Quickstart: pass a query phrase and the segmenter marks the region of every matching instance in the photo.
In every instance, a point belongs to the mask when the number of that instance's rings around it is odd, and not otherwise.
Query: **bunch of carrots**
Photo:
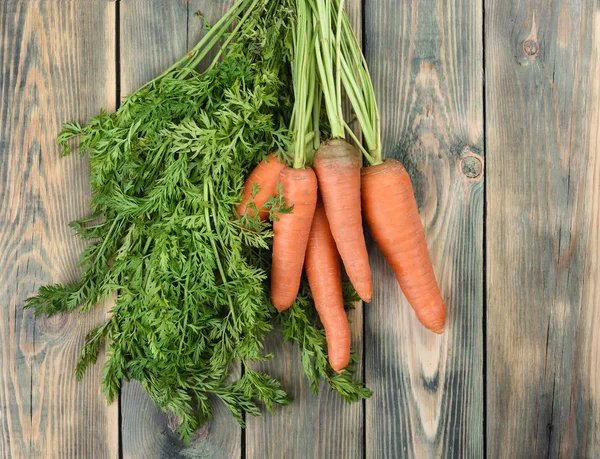
[[[394,159],[382,159],[379,114],[368,69],[343,7],[343,0],[298,0],[293,69],[295,104],[291,128],[294,138],[293,164],[286,165],[281,154],[272,153],[257,166],[247,179],[237,211],[240,215],[256,211],[264,221],[269,215],[267,202],[280,192],[291,212],[277,214],[273,223],[274,235],[270,298],[275,308],[281,312],[292,306],[298,292],[304,268],[318,313],[325,330],[330,364],[337,373],[343,371],[350,361],[350,330],[342,298],[341,258],[350,281],[363,302],[372,300],[372,277],[363,229],[363,217],[376,243],[394,272],[401,288],[423,326],[436,333],[443,333],[446,309],[433,270],[410,178],[403,166]],[[359,142],[346,123],[342,109],[343,94],[348,100],[361,127],[364,143]],[[323,111],[329,128],[324,135],[320,128]],[[355,145],[346,140],[347,133]],[[363,168],[363,156],[368,165]]]

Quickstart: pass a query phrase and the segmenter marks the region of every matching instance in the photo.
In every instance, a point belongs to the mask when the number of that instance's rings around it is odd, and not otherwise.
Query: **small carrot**
[[[269,198],[276,195],[277,182],[281,171],[286,165],[281,163],[275,153],[271,153],[262,161],[258,164],[247,178],[242,191],[242,198],[236,209],[239,215],[243,215],[247,212],[253,211],[247,207],[253,201],[259,212],[259,216],[261,220],[265,220],[269,217],[269,212],[263,208]],[[259,190],[253,198],[253,185],[259,186]]]
[[[305,260],[305,269],[317,312],[324,327],[326,336],[329,360],[331,366],[338,374],[348,365],[350,358],[350,329],[344,306],[342,288],[340,258],[330,228],[322,201],[319,198],[313,220]]]
[[[397,160],[387,159],[381,164],[364,168],[362,172],[362,200],[364,214],[374,240],[394,272],[404,294],[415,311],[418,318],[425,327],[439,334],[443,332],[445,320],[446,308],[438,287],[427,248],[424,231],[420,218],[410,178],[404,167]]]
[[[273,225],[274,230],[271,281],[271,300],[276,309],[280,312],[289,308],[295,300],[298,292],[308,240],[317,200],[317,179],[312,168],[294,168],[284,167],[279,176],[283,196],[286,201],[286,205],[292,207],[292,212],[288,214],[278,213]]]
[[[361,172],[362,160],[360,152],[344,140],[336,139],[323,144],[316,152],[313,165],[319,181],[319,188],[333,236],[342,259],[347,273],[357,293],[366,303],[372,299],[372,278],[363,230],[361,210]]]

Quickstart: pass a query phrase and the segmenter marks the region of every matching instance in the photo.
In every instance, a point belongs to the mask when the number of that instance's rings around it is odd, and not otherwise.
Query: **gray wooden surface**
[[[600,131],[600,9],[596,1],[558,2],[509,2],[493,0],[486,7],[486,71],[488,187],[487,228],[488,341],[487,368],[488,406],[488,452],[491,457],[600,457],[600,269],[598,263],[600,252]]]
[[[493,458],[600,457],[600,68],[600,6],[596,0],[346,0],[355,27],[361,32],[381,109],[385,155],[402,160],[412,176],[437,276],[448,305],[448,328],[440,338],[422,330],[375,246],[370,249],[374,278],[374,301],[353,312],[353,340],[363,362],[359,372],[375,394],[365,403],[348,406],[324,386],[318,398],[311,394],[302,376],[297,351],[274,338],[268,344],[277,357],[264,365],[297,399],[292,406],[249,421],[243,432],[222,408],[186,447],[173,432],[176,422],[156,409],[137,384],[125,384],[119,402],[107,407],[100,389],[101,361],[77,384],[72,373],[85,332],[106,315],[106,306],[92,313],[35,320],[22,304],[41,284],[75,279],[81,244],[66,224],[88,213],[87,161],[77,156],[59,158],[55,138],[62,120],[85,119],[103,107],[112,111],[119,99],[172,63],[202,36],[201,20],[193,14],[200,9],[211,21],[219,17],[232,0],[3,0],[0,4],[0,416],[0,458],[371,458],[488,457]]]
[[[4,0],[0,4],[0,369],[0,458],[77,458],[86,457],[109,458],[118,456],[118,406],[107,407],[100,386],[101,362],[87,374],[82,383],[77,383],[73,375],[77,356],[87,330],[101,322],[106,311],[101,307],[84,316],[62,316],[34,321],[32,311],[23,311],[24,300],[45,283],[74,281],[78,273],[77,260],[83,246],[74,236],[67,222],[86,216],[89,193],[86,162],[75,156],[61,159],[55,137],[64,119],[86,119],[103,107],[114,110],[115,94],[115,5],[103,0],[74,0],[69,2]]]

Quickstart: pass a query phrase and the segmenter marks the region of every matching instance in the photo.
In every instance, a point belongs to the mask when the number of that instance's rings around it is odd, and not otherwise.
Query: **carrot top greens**
[[[67,123],[58,138],[64,155],[70,153],[72,141],[77,140],[80,151],[89,155],[92,217],[71,223],[79,236],[90,243],[80,259],[84,274],[74,284],[44,286],[26,304],[39,315],[90,309],[106,298],[116,297],[107,322],[89,332],[76,369],[77,377],[82,378],[87,366],[97,361],[101,347],[106,343],[107,357],[103,372],[103,388],[109,402],[116,398],[123,380],[138,380],[158,406],[180,418],[179,434],[187,441],[196,428],[212,416],[211,399],[220,399],[242,425],[244,413],[260,415],[259,401],[269,409],[290,402],[279,381],[251,369],[249,362],[269,358],[262,349],[265,336],[273,327],[275,311],[269,302],[267,277],[272,232],[269,224],[249,214],[238,220],[233,217],[243,183],[250,170],[271,151],[289,152],[293,142],[289,130],[294,97],[291,68],[296,7],[294,0],[239,0],[223,19],[209,29],[202,41],[171,68],[127,97],[116,113],[101,113],[84,124]],[[307,288],[288,312],[278,318],[286,338],[301,346],[303,368],[315,391],[322,377],[349,402],[370,395],[367,389],[352,380],[350,370],[337,376],[327,364],[325,337],[315,318]],[[319,98],[314,96],[304,121],[318,131]],[[199,73],[195,68],[218,43],[222,47],[206,72]],[[281,199],[273,198],[268,204],[271,213],[285,210]],[[239,380],[231,380],[232,370],[241,363],[243,372]],[[300,140],[318,145],[318,135]]]

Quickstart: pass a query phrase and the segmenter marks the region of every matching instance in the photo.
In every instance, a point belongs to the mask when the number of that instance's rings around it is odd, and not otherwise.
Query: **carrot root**
[[[242,216],[247,212],[251,212],[254,210],[248,207],[252,201],[258,210],[260,219],[264,221],[268,218],[269,212],[263,208],[268,199],[276,195],[277,183],[281,170],[286,166],[279,161],[275,153],[271,153],[262,161],[258,164],[247,178],[242,191],[242,198],[236,209],[237,213]],[[259,189],[258,193],[253,197],[253,185],[257,185]]]
[[[342,140],[332,140],[321,145],[314,158],[314,168],[319,180],[319,188],[333,237],[349,278],[359,296],[366,302],[370,302],[372,297],[372,277],[364,235],[361,210],[361,172],[362,160],[360,152],[350,144]]]
[[[287,206],[294,206],[291,214],[277,214],[278,219],[273,224],[274,233],[272,269],[271,278],[271,300],[276,309],[280,312],[289,308],[295,300],[298,293],[304,260],[317,199],[317,180],[314,172],[311,168],[297,169],[286,167],[280,172],[279,179]]]
[[[363,212],[373,238],[394,272],[402,291],[413,308],[420,322],[427,328],[437,333],[442,333],[445,324],[446,306],[441,296],[427,248],[423,227],[420,219],[412,185],[408,174],[403,166],[396,160],[388,159],[382,164],[365,168],[362,172],[362,192]]]
[[[315,212],[306,253],[305,269],[317,311],[325,330],[330,366],[338,373],[342,372],[350,362],[350,348],[351,342],[350,329],[344,306],[342,289],[340,260],[323,205],[319,199]]]

